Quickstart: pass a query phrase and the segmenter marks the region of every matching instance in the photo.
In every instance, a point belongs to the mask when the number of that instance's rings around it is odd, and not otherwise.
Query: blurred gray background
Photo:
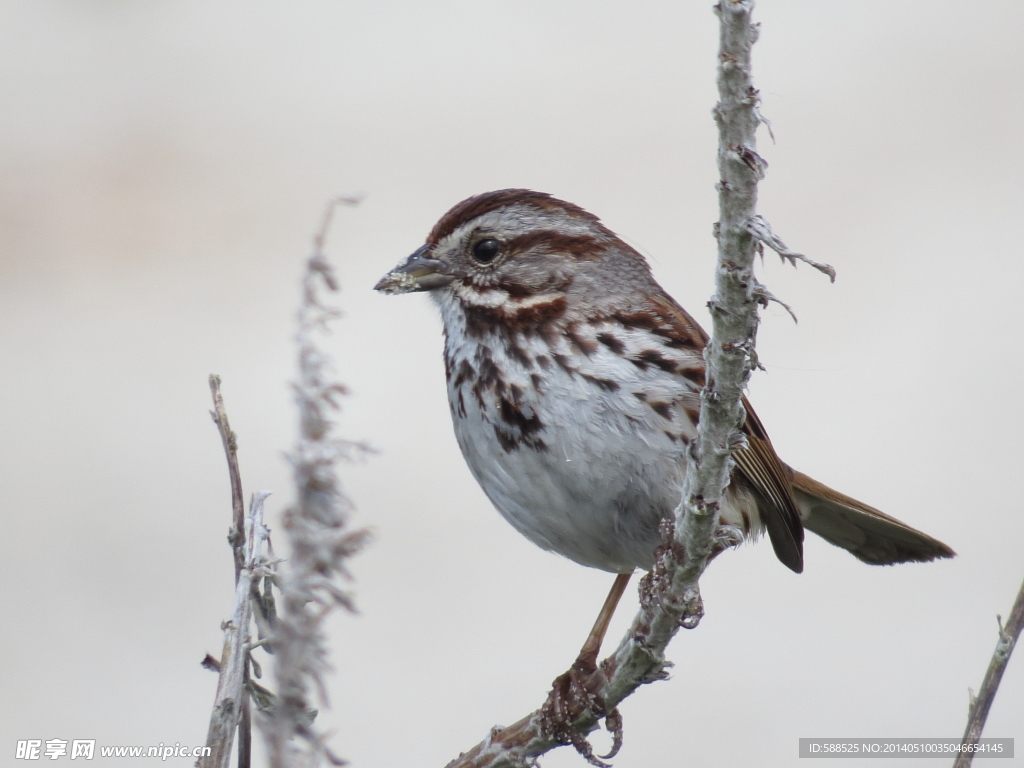
[[[345,288],[339,299],[346,313],[328,344],[352,393],[342,413],[343,435],[372,442],[379,454],[345,471],[345,485],[377,540],[353,565],[361,615],[331,621],[333,708],[320,715],[337,751],[359,766],[438,766],[540,704],[551,680],[573,660],[612,578],[535,549],[501,520],[469,476],[452,435],[445,393],[439,320],[425,296],[381,297],[370,290],[376,279],[419,245],[435,220],[464,196],[515,185],[548,191],[590,209],[649,257],[661,284],[704,322],[713,266],[716,20],[708,2],[460,1],[5,0],[0,6],[0,485],[3,500],[0,764],[12,765],[16,739],[93,738],[101,744],[203,743],[216,680],[198,661],[219,648],[232,601],[228,476],[208,405],[207,374],[221,373],[247,491],[269,487],[273,520],[291,497],[284,453],[294,438],[292,338],[298,276],[325,201],[336,193],[366,193],[365,203],[338,216],[327,247]],[[1024,572],[1021,496],[1021,238],[1024,3],[860,0],[762,0],[754,70],[778,143],[762,132],[759,147],[770,164],[760,209],[790,246],[837,267],[838,282],[767,256],[760,278],[800,316],[797,326],[776,306],[766,311],[751,397],[782,456],[793,465],[944,540],[960,553],[954,562],[872,569],[811,535],[803,576],[781,567],[767,544],[744,547],[716,561],[703,582],[707,618],[672,644],[673,680],[644,689],[624,704],[626,744],[615,766],[795,764],[799,736],[957,737],[996,640],[995,614],[1007,612]],[[1024,659],[1012,660],[985,735],[1024,738]],[[564,749],[542,761],[549,768],[584,764]],[[620,637],[636,599],[632,589],[610,636]]]

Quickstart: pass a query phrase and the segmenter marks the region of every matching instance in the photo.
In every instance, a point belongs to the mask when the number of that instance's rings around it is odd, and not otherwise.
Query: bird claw
[[[610,764],[604,761],[614,757],[619,751],[623,742],[622,718],[617,708],[608,709],[604,699],[597,692],[605,677],[592,661],[580,657],[569,670],[556,678],[541,711],[541,728],[545,735],[561,743],[569,743],[591,765],[597,768],[610,768]],[[605,755],[597,756],[587,738],[573,725],[577,719],[588,713],[605,720],[605,726],[613,737],[612,749]]]
[[[613,743],[611,748],[607,754],[600,756],[600,759],[605,760],[611,759],[617,755],[623,744],[623,720],[620,711],[615,706],[605,717],[605,727],[613,737]]]
[[[718,526],[714,532],[713,537],[713,548],[716,554],[729,548],[738,546],[745,540],[743,532],[739,527],[727,524],[723,524]]]

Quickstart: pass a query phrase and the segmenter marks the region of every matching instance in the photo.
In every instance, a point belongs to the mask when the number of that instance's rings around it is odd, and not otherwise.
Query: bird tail
[[[804,474],[794,470],[792,484],[793,494],[804,526],[831,543],[848,551],[862,561],[870,564],[885,565],[906,562],[925,562],[940,558],[952,558],[956,553],[945,544],[869,506],[837,492]]]

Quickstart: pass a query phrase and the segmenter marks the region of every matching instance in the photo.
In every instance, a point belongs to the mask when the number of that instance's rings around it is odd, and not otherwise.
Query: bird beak
[[[412,292],[427,291],[443,287],[449,284],[455,279],[454,275],[448,273],[448,266],[443,262],[426,256],[430,249],[431,245],[424,245],[387,274],[375,285],[374,289],[385,294],[398,294]]]

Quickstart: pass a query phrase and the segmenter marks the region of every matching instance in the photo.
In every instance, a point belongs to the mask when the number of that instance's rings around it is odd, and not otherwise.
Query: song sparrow
[[[375,286],[384,293],[428,291],[442,313],[445,337],[444,353],[449,399],[457,440],[473,474],[498,511],[531,542],[585,565],[621,574],[652,567],[662,518],[670,517],[678,503],[685,472],[684,450],[695,434],[704,370],[705,331],[655,282],[644,258],[582,208],[535,191],[511,189],[482,194],[459,203],[436,224],[423,245]],[[873,508],[830,489],[781,462],[752,408],[747,403],[746,446],[738,451],[720,522],[738,527],[749,538],[766,529],[779,561],[800,573],[804,527],[873,565],[953,557],[948,546]]]

